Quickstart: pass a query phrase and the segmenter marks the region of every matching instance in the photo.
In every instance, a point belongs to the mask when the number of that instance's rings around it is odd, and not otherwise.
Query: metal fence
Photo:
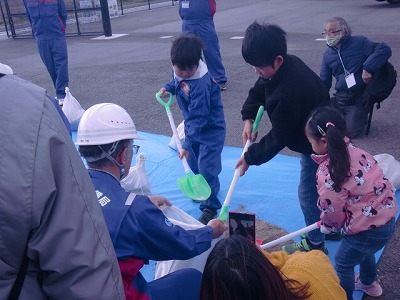
[[[108,2],[109,17],[116,17],[125,13],[125,12],[133,10],[139,6],[147,6],[147,9],[152,9],[152,6],[164,0],[64,0],[68,15],[66,30],[66,36],[87,35],[96,35],[105,33],[101,3]],[[23,0],[0,0],[0,10],[1,14],[0,23],[0,31],[5,31],[8,37],[17,38],[30,38],[33,36],[29,19],[26,15]],[[171,5],[174,5],[175,0],[171,0]]]

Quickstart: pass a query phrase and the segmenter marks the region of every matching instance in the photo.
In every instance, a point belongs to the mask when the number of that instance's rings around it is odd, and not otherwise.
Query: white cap
[[[142,139],[138,134],[134,123],[132,119],[125,109],[116,104],[110,103],[101,103],[93,106],[86,110],[80,120],[77,132],[76,145],[103,145],[126,139]]]
[[[3,74],[8,75],[12,75],[13,73],[13,71],[11,67],[5,64],[0,63],[0,73]]]

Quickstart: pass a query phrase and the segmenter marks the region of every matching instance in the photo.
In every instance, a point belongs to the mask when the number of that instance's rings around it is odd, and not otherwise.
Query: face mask
[[[342,37],[342,33],[340,33],[340,34],[332,36],[326,36],[326,41],[328,46],[333,47],[335,47],[340,41]]]

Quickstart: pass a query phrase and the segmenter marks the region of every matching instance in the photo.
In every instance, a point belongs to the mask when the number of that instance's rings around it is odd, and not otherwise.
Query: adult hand
[[[239,169],[240,171],[240,176],[243,176],[246,172],[248,170],[249,166],[245,160],[243,156],[242,156],[237,163],[235,167],[235,169],[241,168]]]
[[[213,238],[217,238],[221,236],[228,228],[227,224],[218,219],[213,219],[209,221],[207,225],[213,228],[212,236]]]
[[[362,74],[362,78],[365,83],[368,84],[369,84],[369,83],[372,78],[372,74],[368,72],[365,70],[363,70]]]
[[[164,197],[162,196],[148,196],[151,202],[158,208],[164,204],[171,207],[172,203]]]
[[[187,150],[183,149],[182,149],[178,151],[179,158],[182,159],[184,158],[182,157],[185,157],[187,161],[189,153]]]

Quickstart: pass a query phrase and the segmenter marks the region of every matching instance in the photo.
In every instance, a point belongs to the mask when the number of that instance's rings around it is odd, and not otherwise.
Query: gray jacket
[[[70,299],[125,299],[117,260],[91,180],[61,119],[45,90],[14,75],[0,76],[0,299],[7,299],[25,254],[26,244],[29,264],[21,294],[19,299]],[[27,242],[29,232],[33,233]]]

